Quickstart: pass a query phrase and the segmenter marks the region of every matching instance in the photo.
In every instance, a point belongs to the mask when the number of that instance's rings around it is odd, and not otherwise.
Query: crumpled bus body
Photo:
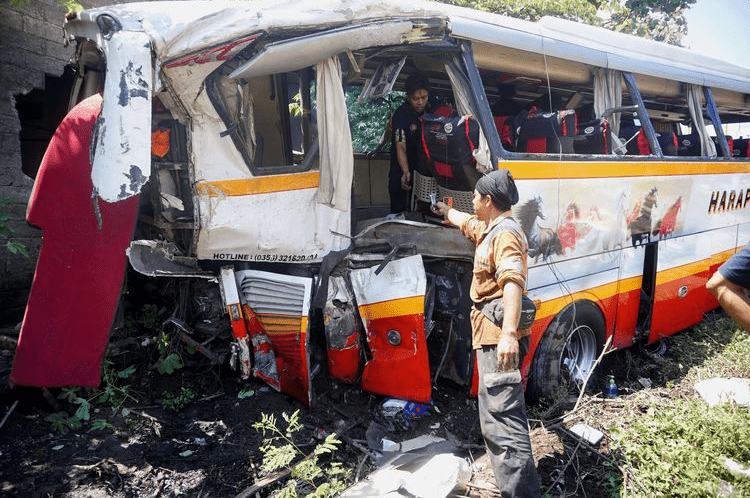
[[[256,0],[252,2],[149,2],[91,9],[68,17],[64,28],[68,41],[76,43],[79,76],[74,102],[101,91],[101,109],[90,139],[90,162],[77,158],[77,171],[92,181],[70,190],[72,208],[62,222],[39,215],[56,210],[48,200],[67,188],[41,168],[28,218],[46,233],[33,289],[25,317],[11,380],[22,385],[95,385],[126,267],[155,281],[176,282],[183,300],[175,308],[187,312],[164,323],[189,342],[201,331],[228,339],[226,350],[205,353],[214,361],[228,360],[243,378],[255,377],[307,404],[314,403],[313,380],[324,368],[329,377],[380,395],[428,403],[439,376],[477,391],[468,312],[474,246],[456,229],[431,216],[425,190],[465,211],[471,210],[472,181],[501,164],[515,176],[521,198],[513,213],[529,238],[529,294],[539,306],[523,374],[534,373],[533,389],[548,395],[564,369],[577,381],[585,380],[607,338],[614,347],[626,347],[640,338],[650,343],[697,322],[715,303],[702,287],[711,272],[750,230],[744,208],[747,162],[665,158],[649,119],[640,114],[650,156],[622,158],[625,148],[608,143],[612,117],[673,98],[673,115],[688,116],[681,89],[705,84],[707,101],[725,110],[746,106],[750,71],[667,47],[559,20],[532,23],[435,3],[381,1],[291,2]],[[368,127],[368,117],[351,120],[356,102],[385,101],[418,69],[429,75],[434,96],[448,102],[478,133],[470,164],[444,165],[437,175],[416,175],[409,213],[388,217],[387,158],[356,152],[352,130]],[[605,68],[626,92],[622,102],[583,125],[583,116],[606,87]],[[507,120],[493,103],[508,85],[524,111]],[[567,108],[541,110],[546,90],[565,98]],[[101,271],[76,279],[84,260],[95,261]],[[86,372],[59,376],[71,363],[90,363]],[[70,264],[55,255],[85,247]],[[57,351],[59,358],[40,376],[38,366]],[[58,279],[65,279],[57,300],[49,298]],[[82,297],[101,289],[106,302]],[[85,218],[88,231],[67,230]],[[68,320],[72,311],[97,320]],[[498,130],[495,123],[514,123],[512,129]],[[63,231],[65,243],[54,245]]]

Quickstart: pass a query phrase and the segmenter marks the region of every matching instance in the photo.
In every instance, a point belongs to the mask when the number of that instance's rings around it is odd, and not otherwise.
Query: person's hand
[[[409,190],[410,189],[411,177],[410,171],[407,170],[407,171],[402,174],[401,181],[401,188],[405,190]]]
[[[502,333],[497,346],[497,371],[502,372],[512,370],[518,367],[519,353],[519,345],[514,333]]]
[[[432,212],[439,215],[443,216],[447,216],[448,212],[451,208],[449,205],[441,201],[439,201],[432,205],[431,208]]]

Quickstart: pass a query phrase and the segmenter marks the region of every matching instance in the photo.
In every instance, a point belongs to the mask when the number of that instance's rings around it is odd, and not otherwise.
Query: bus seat
[[[576,134],[577,126],[577,118],[574,110],[568,110],[545,113],[533,109],[527,113],[521,124],[519,131],[518,143],[520,151],[536,153],[574,153],[572,137]]]
[[[678,136],[678,156],[701,156],[701,145],[700,136],[697,134],[681,135]]]
[[[512,121],[514,121],[508,116],[495,116],[494,119],[497,130],[503,146],[506,150],[514,150],[514,145]]]
[[[580,154],[609,154],[612,149],[611,144],[608,121],[604,118],[599,118],[595,120],[582,123],[578,126],[579,131],[574,138],[573,144],[575,153]]]
[[[699,134],[695,133],[694,134],[680,135],[677,137],[678,143],[678,156],[701,156],[701,143]],[[718,156],[722,156],[722,150],[718,137],[712,135],[711,140],[714,142]],[[734,147],[732,136],[726,136],[728,144],[729,150],[732,151]]]
[[[466,213],[474,214],[473,201],[473,191],[454,190],[438,185],[438,195],[439,199],[450,204],[453,208]],[[446,201],[450,198],[450,202]]]
[[[750,149],[749,145],[750,143],[750,139],[745,138],[733,139],[732,152],[733,157],[740,157],[744,158],[746,157],[750,157]]]
[[[657,139],[659,143],[662,150],[663,155],[668,156],[677,156],[678,144],[677,135],[673,132],[657,132]]]
[[[650,155],[650,146],[642,126],[633,125],[620,128],[619,136],[623,141],[625,143],[628,155]]]
[[[424,175],[415,170],[413,172],[413,184],[411,210],[415,212],[417,205],[417,201],[428,203],[431,203],[431,194],[438,195],[438,186],[434,177]]]
[[[425,113],[420,117],[422,146],[420,151],[423,164],[426,166],[422,174],[428,174],[435,177],[438,183],[449,188],[461,190],[471,190],[476,181],[475,176],[477,175],[473,153],[479,142],[479,124],[472,116],[461,116],[454,112],[448,116],[441,116]]]
[[[619,137],[626,141],[627,155],[651,155],[651,149],[644,130],[641,126],[631,126],[623,127],[620,131]],[[677,135],[673,132],[657,132],[657,140],[662,150],[663,155],[668,156],[674,156],[678,155],[678,142]]]

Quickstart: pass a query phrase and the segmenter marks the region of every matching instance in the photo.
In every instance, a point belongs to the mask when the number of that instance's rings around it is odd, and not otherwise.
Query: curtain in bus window
[[[594,82],[594,109],[597,117],[602,117],[607,109],[621,107],[622,103],[622,80],[620,71],[610,69],[596,68],[593,70]],[[615,113],[608,119],[612,137],[618,137],[620,126],[620,113]]]
[[[692,84],[687,84],[687,99],[689,108],[693,123],[693,133],[698,133],[701,141],[701,155],[705,157],[716,157],[717,153],[713,140],[710,139],[703,117],[703,107],[704,105],[703,90],[701,86]]]
[[[469,86],[469,82],[463,75],[458,68],[456,61],[452,62],[446,62],[445,67],[450,80],[454,97],[458,112],[462,115],[475,115],[472,109],[470,96],[468,92]],[[483,173],[494,169],[491,160],[489,147],[483,131],[480,127],[478,144],[473,153],[474,157],[477,163],[477,170]]]
[[[318,137],[320,152],[320,183],[318,193],[318,202],[342,211],[348,211],[350,207],[351,189],[353,174],[353,165],[352,142],[343,87],[340,62],[337,55],[316,64],[316,73]]]

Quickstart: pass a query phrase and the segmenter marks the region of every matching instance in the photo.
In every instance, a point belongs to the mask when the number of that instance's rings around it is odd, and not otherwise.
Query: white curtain
[[[353,175],[353,148],[342,81],[341,65],[337,55],[316,64],[316,83],[318,139],[320,150],[320,181],[317,199],[319,203],[324,204],[341,211],[349,211],[351,200],[351,190]]]
[[[597,117],[602,117],[606,110],[622,106],[622,79],[620,71],[609,69],[597,68],[593,70],[594,82],[594,110]],[[620,120],[620,113],[617,113],[608,118],[610,129],[614,137],[619,136]]]
[[[461,77],[455,73],[455,68],[450,64],[446,62],[445,67],[450,80],[458,112],[461,116],[474,115],[470,105],[471,100],[466,85],[461,83]],[[479,139],[479,143],[473,153],[476,163],[476,168],[480,173],[484,173],[493,170],[494,168],[491,162],[491,157],[488,143],[480,126]]]
[[[717,153],[715,145],[713,141],[710,137],[703,118],[704,98],[703,93],[703,89],[700,85],[689,84],[687,87],[687,99],[689,108],[693,123],[693,132],[699,134],[701,142],[701,156],[716,157]]]

